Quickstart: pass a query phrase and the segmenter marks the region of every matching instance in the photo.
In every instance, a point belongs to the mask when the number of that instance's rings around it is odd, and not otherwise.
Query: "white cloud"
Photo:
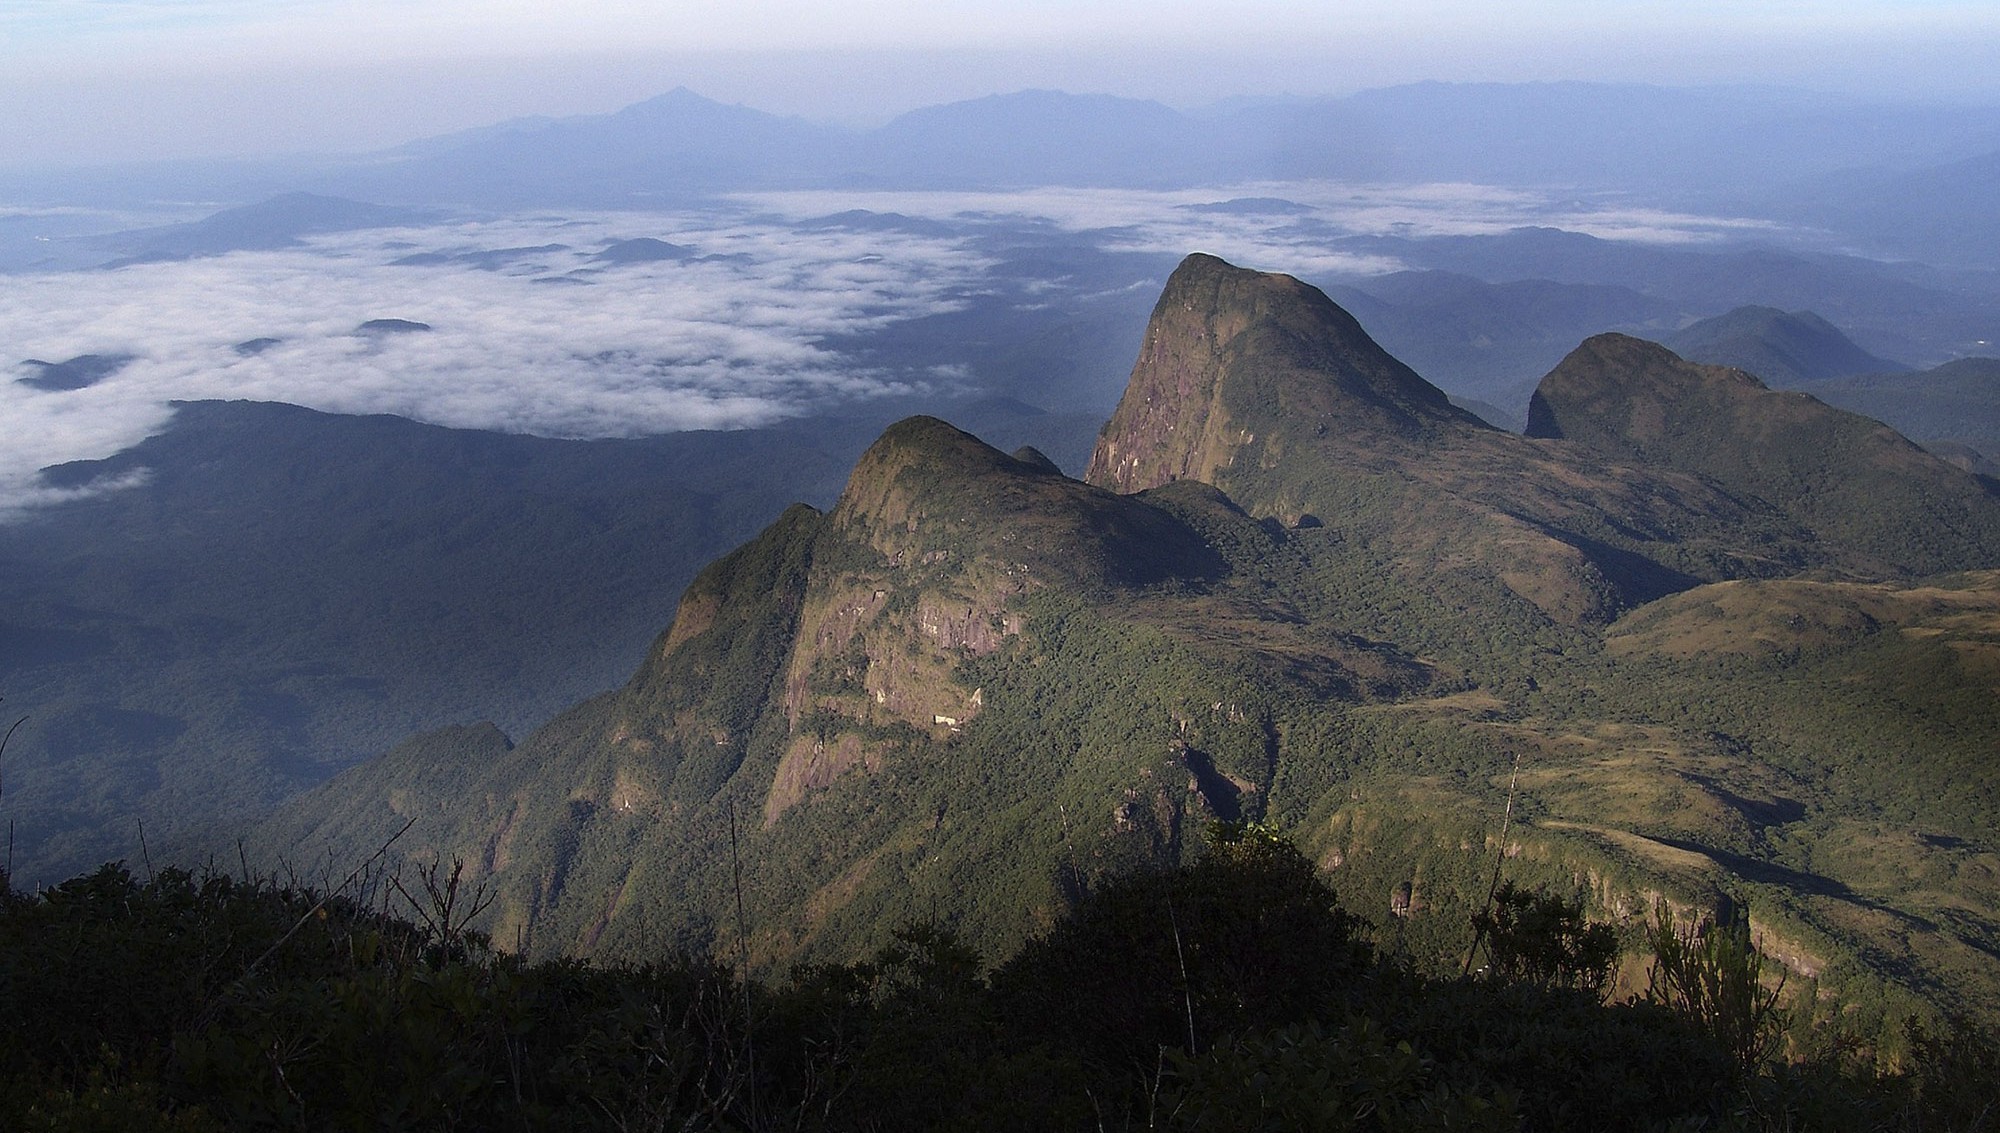
[[[962,239],[793,225],[795,221],[857,208],[958,221],[970,232],[1022,222],[1051,223],[1114,250],[1215,253],[1245,266],[1315,277],[1371,275],[1400,268],[1393,259],[1344,252],[1335,242],[1341,235],[1465,235],[1539,224],[1623,239],[1689,243],[1743,230],[1745,223],[1471,185],[1372,187],[1301,181],[1182,191],[1044,189],[1018,193],[804,192],[745,195],[734,212],[515,218],[320,238],[305,248],[100,271],[0,276],[0,363],[106,353],[134,356],[124,368],[86,390],[45,391],[0,379],[0,411],[11,440],[0,452],[0,512],[51,498],[36,472],[51,463],[107,456],[160,429],[174,400],[229,398],[284,401],[335,412],[396,414],[438,424],[582,438],[753,426],[844,402],[962,384],[951,369],[891,372],[859,366],[838,349],[843,337],[956,306],[963,288],[979,289],[986,265]],[[642,235],[694,247],[701,261],[608,265],[591,257],[609,242]],[[396,266],[392,261],[416,251],[457,255],[565,244],[500,262]],[[428,323],[431,332],[358,336],[354,329],[374,318]],[[1297,207],[1258,211],[1201,209],[1236,198],[1280,198]],[[279,343],[246,357],[234,345],[263,337]],[[1056,302],[1067,285],[1052,280],[1042,289]]]
[[[1402,266],[1390,258],[1354,254],[1326,246],[1326,239],[1351,235],[1439,236],[1499,234],[1523,226],[1551,226],[1611,239],[1677,244],[1705,242],[1769,226],[1761,222],[1634,208],[1614,198],[1594,200],[1473,184],[1366,185],[1322,181],[1247,183],[1233,186],[1170,190],[1046,188],[1014,192],[892,191],[860,194],[835,190],[746,194],[741,198],[787,218],[804,218],[853,207],[938,219],[980,217],[1046,219],[1070,231],[1119,230],[1105,242],[1118,249],[1174,253],[1201,249],[1259,269],[1304,274],[1365,275],[1397,270]],[[1298,205],[1302,211],[1234,212],[1198,208],[1244,198],[1272,198]]]
[[[0,362],[121,353],[135,358],[89,389],[50,392],[0,380],[0,411],[12,440],[0,453],[0,508],[51,498],[35,481],[38,468],[63,461],[104,457],[161,428],[173,400],[232,398],[284,401],[335,412],[397,414],[440,424],[565,436],[611,436],[758,425],[831,403],[906,391],[937,376],[858,370],[827,344],[839,336],[953,306],[945,291],[976,277],[984,264],[951,241],[890,233],[800,232],[730,217],[615,216],[566,221],[507,220],[442,229],[382,230],[321,240],[302,250],[248,253],[111,270],[0,277]],[[527,257],[544,271],[391,265],[411,250],[521,247],[566,243],[572,250]],[[643,235],[665,238],[726,259],[606,266],[588,258],[610,240]],[[356,336],[359,324],[383,317],[428,323],[429,332]],[[562,287],[536,282],[575,271],[589,284]],[[261,337],[280,341],[247,357],[233,347]]]

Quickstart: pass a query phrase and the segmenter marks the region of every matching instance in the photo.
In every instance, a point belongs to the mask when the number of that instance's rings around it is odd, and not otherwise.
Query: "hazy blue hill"
[[[183,258],[246,250],[268,250],[296,246],[304,236],[395,226],[434,223],[440,216],[433,210],[387,206],[304,192],[290,192],[252,204],[226,209],[193,223],[93,237],[88,243],[103,253],[130,259]]]
[[[1710,200],[1789,178],[1865,164],[1918,164],[1976,143],[2000,128],[2000,113],[1990,109],[1872,103],[1770,87],[1738,86],[1682,87],[1576,82],[1516,83],[1426,83],[1367,90],[1340,100],[1341,112],[1369,123],[1373,139],[1391,139],[1380,159],[1387,176],[1423,180],[1465,180],[1510,184],[1555,183],[1633,189],[1666,196]]]
[[[57,363],[34,359],[24,360],[20,365],[28,375],[14,379],[20,384],[43,391],[63,391],[87,388],[117,372],[133,359],[131,355],[111,354],[84,354]]]
[[[684,260],[694,256],[694,249],[649,237],[615,241],[591,258],[612,263],[640,263]]]
[[[1747,305],[1814,311],[1838,326],[1862,348],[1881,357],[1922,359],[1944,343],[1968,343],[1997,336],[1992,300],[1941,272],[1844,256],[1813,254],[1738,245],[1704,248],[1616,241],[1550,228],[1524,228],[1493,236],[1447,236],[1424,239],[1356,238],[1340,242],[1341,248],[1393,257],[1414,267],[1456,272],[1488,280],[1534,279],[1625,288],[1676,305],[1689,314],[1718,313]]]
[[[2000,454],[2000,358],[1967,357],[1921,372],[1864,374],[1821,383],[1813,388],[1814,395],[1832,405],[1887,422],[1903,434],[1921,442],[1954,441],[1966,444],[1989,456]]]
[[[1772,207],[1784,215],[1833,229],[1862,247],[1881,254],[1918,258],[1934,263],[1989,270],[2000,255],[2000,225],[1996,225],[1991,202],[2000,198],[2000,152],[1992,151],[1990,136],[1984,152],[1917,169],[1875,167],[1821,178],[1777,199]]]
[[[852,132],[717,103],[681,88],[608,115],[527,119],[425,140],[326,178],[342,192],[400,200],[599,205],[641,196],[789,185],[843,186],[1202,185],[1272,178],[1329,178],[1572,186],[1644,192],[1652,199],[1712,205],[1773,197],[1784,183],[1854,167],[1916,168],[1984,151],[1968,147],[2000,130],[2000,111],[1835,100],[1772,87],[1685,88],[1591,83],[1460,84],[1421,83],[1329,99],[1263,101],[1185,113],[1142,100],[1031,89],[915,110],[874,131]]]
[[[527,204],[623,205],[668,203],[673,197],[729,189],[823,182],[825,171],[850,142],[845,131],[703,98],[683,87],[612,113],[560,119],[529,119],[426,140],[382,156],[383,160],[335,175],[335,184],[352,184],[372,194],[399,199],[505,206]]]
[[[1689,325],[1659,338],[1661,343],[1688,360],[1737,368],[1754,374],[1771,386],[1790,386],[1855,375],[1895,372],[1907,368],[1867,353],[1828,321],[1809,311],[1786,312],[1770,307],[1749,305]]]
[[[1381,345],[1451,394],[1492,401],[1523,417],[1532,385],[1582,339],[1605,330],[1665,322],[1679,314],[1677,304],[1623,287],[1531,280],[1490,283],[1451,271],[1394,272],[1349,285],[1327,287],[1327,292],[1358,317]]]
[[[1191,123],[1181,114],[1155,102],[1101,95],[1074,95],[1055,91],[1031,90],[923,108],[902,115],[869,136],[854,175],[879,184],[948,187],[1014,188],[1048,184],[1079,185],[1176,185],[1202,181],[1214,162],[1199,146]]]

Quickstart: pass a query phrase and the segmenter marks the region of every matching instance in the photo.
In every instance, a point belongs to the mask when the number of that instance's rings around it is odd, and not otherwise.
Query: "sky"
[[[0,0],[0,164],[29,167],[209,156],[365,150],[518,116],[602,113],[678,86],[771,111],[866,126],[921,105],[1031,87],[1148,97],[1186,108],[1232,97],[1336,94],[1407,81],[1637,80],[1682,85],[1745,81],[1928,100],[2000,100],[2000,7],[1989,0],[1515,0],[1237,0],[772,0],[84,0]]]

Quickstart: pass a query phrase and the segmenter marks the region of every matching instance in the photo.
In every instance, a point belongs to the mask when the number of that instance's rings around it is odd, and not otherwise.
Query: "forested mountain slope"
[[[1920,1000],[2000,1016],[2000,807],[1991,760],[2000,742],[2000,563],[1984,522],[1995,506],[1989,485],[1889,439],[1824,448],[1810,493],[1777,491],[1738,450],[1775,403],[1746,395],[1700,448],[1647,449],[1624,418],[1568,398],[1575,366],[1548,379],[1562,437],[1513,437],[1460,412],[1312,287],[1195,255],[1170,280],[1085,483],[1065,478],[1031,449],[1008,456],[934,418],[897,423],[864,454],[830,512],[799,507],[700,575],[632,681],[563,714],[513,746],[490,728],[424,736],[290,804],[251,841],[256,854],[339,877],[409,822],[397,854],[457,856],[499,897],[489,914],[496,940],[535,952],[635,957],[677,946],[731,948],[744,931],[755,967],[860,955],[906,920],[944,921],[992,956],[1007,953],[1109,869],[1182,860],[1210,818],[1264,819],[1292,831],[1387,948],[1443,971],[1462,961],[1492,871],[1585,898],[1594,914],[1636,934],[1655,903],[1747,902],[1762,944],[1804,981],[1844,993],[1844,1025],[1867,1030]],[[1908,551],[1832,520],[1819,503],[1912,484],[1897,521],[1937,536]],[[1594,376],[1636,404],[1686,365],[1655,347],[1596,342]]]

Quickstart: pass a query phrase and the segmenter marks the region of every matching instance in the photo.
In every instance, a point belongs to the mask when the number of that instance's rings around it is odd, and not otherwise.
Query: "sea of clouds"
[[[176,400],[276,400],[339,413],[388,413],[450,426],[572,437],[629,436],[683,430],[751,427],[885,395],[951,391],[960,371],[886,372],[842,355],[843,337],[955,308],[987,286],[979,236],[1010,224],[1051,224],[1108,250],[1215,253],[1247,266],[1319,277],[1396,271],[1395,261],[1328,250],[1331,234],[1462,235],[1542,223],[1615,238],[1678,242],[1712,239],[1737,227],[1728,221],[1548,200],[1530,193],[1462,185],[1391,189],[1295,183],[1180,192],[1045,189],[1016,193],[795,192],[752,195],[710,211],[511,217],[313,237],[294,248],[96,269],[0,274],[0,375],[0,415],[8,441],[0,449],[0,517],[75,494],[40,482],[43,467],[111,455],[162,429]],[[85,354],[131,359],[86,389],[36,389],[30,359],[56,363]],[[942,220],[948,227],[926,233],[806,223],[854,208]],[[608,245],[645,236],[690,248],[688,259],[619,264],[596,258]],[[359,333],[375,319],[426,324],[428,332]],[[1266,208],[1215,208],[1231,199],[1271,202]]]

